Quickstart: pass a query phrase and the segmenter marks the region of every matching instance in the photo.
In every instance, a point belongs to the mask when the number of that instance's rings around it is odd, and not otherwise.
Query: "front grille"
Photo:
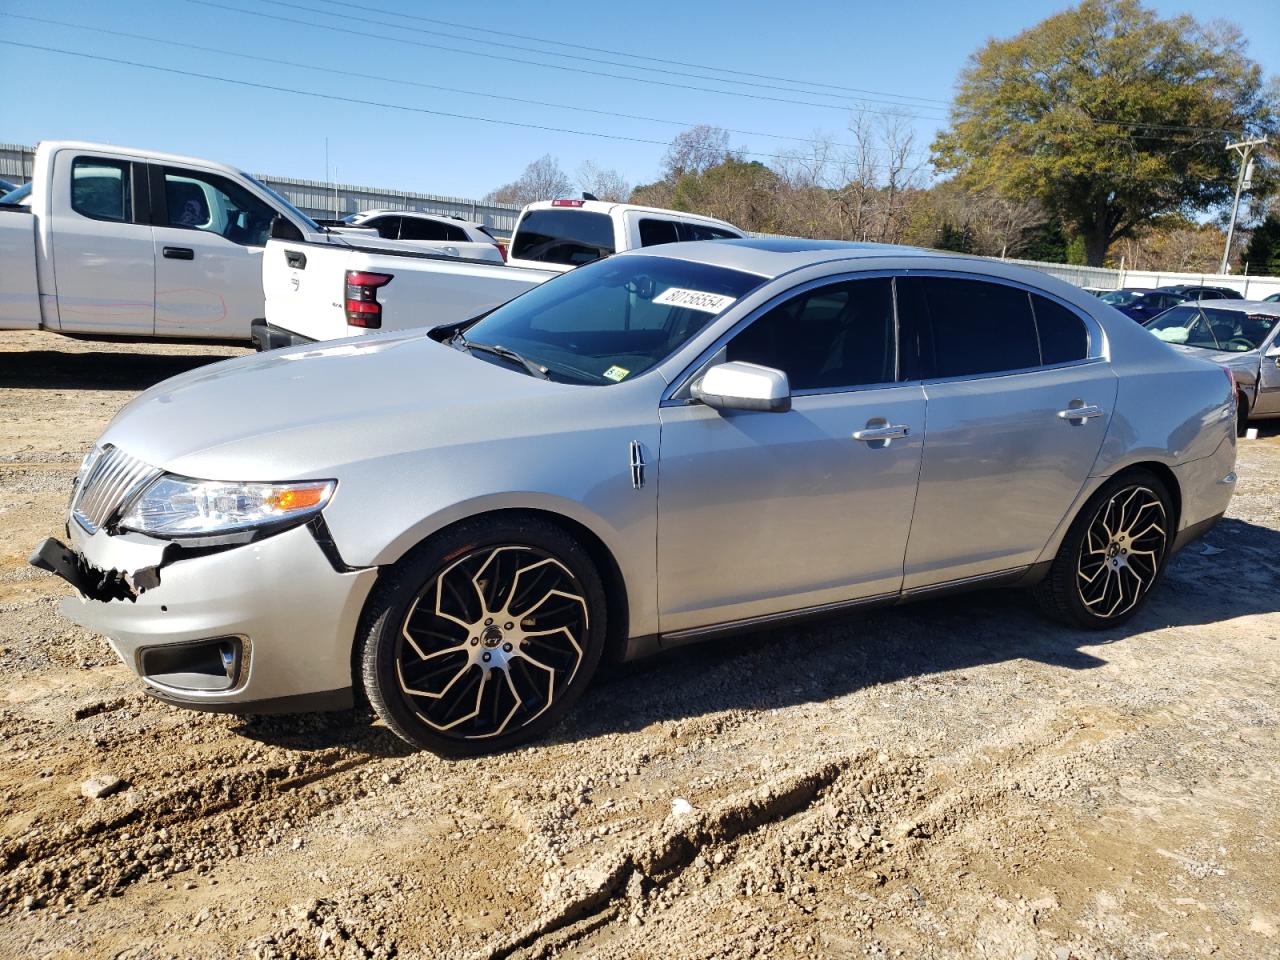
[[[147,484],[160,475],[161,471],[129,455],[116,447],[108,445],[91,456],[77,482],[72,501],[71,512],[76,521],[91,534],[110,521],[125,504]]]

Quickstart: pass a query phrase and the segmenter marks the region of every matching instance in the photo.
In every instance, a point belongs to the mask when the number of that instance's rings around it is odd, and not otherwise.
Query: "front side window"
[[[868,278],[829,285],[811,290],[774,307],[731,340],[726,347],[726,360],[752,362],[784,371],[793,390],[837,389],[890,382],[896,380],[893,286],[890,278]]]
[[[497,309],[464,330],[466,341],[506,347],[546,367],[554,379],[602,386],[632,379],[666,359],[745,294],[765,281],[761,276],[708,265],[653,256],[626,256],[599,262],[543,283]]]
[[[1042,361],[1030,296],[1026,290],[987,281],[942,277],[901,278],[899,288],[911,296],[900,295],[899,308],[920,312],[929,335],[921,343],[925,368],[932,376],[941,378],[987,374],[1038,367]]]
[[[380,238],[394,240],[399,237],[401,228],[401,218],[397,216],[380,216],[357,225],[366,228],[375,229]]]
[[[516,259],[575,266],[587,263],[612,255],[615,251],[614,224],[608,215],[571,208],[553,208],[530,211],[520,222],[512,241],[511,256]]]
[[[435,220],[426,219],[415,217],[405,217],[402,222],[400,238],[404,240],[431,241],[445,241],[450,239],[445,225]]]
[[[268,238],[275,211],[264,202],[235,182],[216,174],[166,167],[163,172],[166,225],[215,233],[234,243],[250,246],[263,246]]]
[[[93,219],[121,222],[129,222],[132,218],[131,164],[126,161],[81,157],[76,157],[72,163],[71,190],[71,207],[76,212]]]

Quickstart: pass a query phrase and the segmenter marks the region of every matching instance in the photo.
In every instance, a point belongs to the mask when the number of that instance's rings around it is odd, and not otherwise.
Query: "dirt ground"
[[[455,762],[407,752],[385,729],[348,714],[256,720],[193,714],[150,700],[101,640],[56,616],[67,586],[25,565],[32,545],[61,531],[69,485],[82,454],[114,413],[142,387],[238,349],[81,343],[43,334],[0,334],[0,695],[0,955],[7,957],[710,958],[714,957],[1249,958],[1280,956],[1280,429],[1239,446],[1239,490],[1227,519],[1205,541],[1182,552],[1144,612],[1125,628],[1088,636],[1047,623],[1019,592],[988,592],[713,643],[603,676],[549,741],[499,757]],[[80,785],[99,773],[123,779],[120,791],[86,800]]]

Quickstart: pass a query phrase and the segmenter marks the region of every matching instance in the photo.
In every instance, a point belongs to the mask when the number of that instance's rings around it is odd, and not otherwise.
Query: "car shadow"
[[[1045,618],[1028,591],[1007,589],[968,593],[790,627],[735,635],[669,651],[645,660],[603,670],[569,717],[541,742],[572,743],[664,722],[731,710],[764,711],[843,696],[874,686],[959,671],[1020,658],[1084,672],[1106,664],[1100,648],[1158,628],[1209,624],[1247,615],[1280,611],[1280,532],[1241,520],[1225,519],[1205,538],[1176,555],[1157,590],[1136,618],[1115,629],[1087,633]],[[246,720],[236,731],[253,739],[298,750],[345,747],[381,756],[402,756],[411,751],[383,727],[372,727],[349,712],[329,716],[267,717]]]
[[[164,354],[115,351],[69,352],[36,350],[32,351],[5,353],[0,364],[0,389],[72,389],[140,391],[166,379],[207,364],[231,358],[232,354]]]

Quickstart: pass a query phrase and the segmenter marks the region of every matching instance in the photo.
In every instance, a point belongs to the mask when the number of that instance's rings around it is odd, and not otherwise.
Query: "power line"
[[[461,29],[599,53],[648,60],[656,63],[704,69],[754,78],[836,90],[846,93],[857,93],[875,96],[886,96],[949,105],[949,100],[888,92],[777,76],[633,53],[523,34],[504,31],[391,10],[335,0],[318,0],[331,5],[389,15]]]
[[[468,50],[406,38],[357,30],[346,26],[334,26],[297,18],[246,9],[208,0],[187,0],[198,5],[339,33],[345,36],[359,36],[486,59],[521,64],[579,74],[596,76],[612,79],[749,99],[815,107],[848,113],[851,106],[794,99],[740,91],[723,90],[649,78],[631,77],[580,67],[546,63],[514,57]],[[867,108],[866,112],[891,116],[903,116],[901,111],[894,112]],[[925,119],[940,120],[944,118],[930,116]],[[893,104],[904,107],[909,105]]]
[[[228,56],[297,69],[304,69],[331,75],[346,76],[485,98],[506,102],[583,112],[603,116],[688,127],[695,125],[694,121],[668,119],[622,113],[615,111],[487,93],[399,78],[339,69],[330,66],[271,58],[220,48],[94,26],[0,11],[0,17],[4,17],[102,34],[224,56]],[[816,139],[732,128],[721,128],[735,134],[810,143]],[[832,147],[856,149],[853,144],[833,143]]]
[[[0,38],[0,44],[182,76],[215,81],[256,89],[345,103],[497,125],[658,146],[668,146],[666,141],[624,135],[582,130],[468,114],[306,90],[129,60]],[[741,155],[784,161],[795,159],[789,156],[752,151],[740,151]],[[878,172],[888,168],[871,167]]]
[[[627,63],[579,54],[563,53],[495,40],[481,39],[438,30],[409,26],[392,22],[362,18],[366,23],[467,42],[597,64],[622,67],[626,69],[671,74],[670,65],[676,61],[661,61],[669,66],[657,67]],[[796,89],[792,87],[780,87],[775,83],[765,83],[714,76],[706,73],[678,74],[693,79],[701,79],[765,89],[849,99],[848,93],[826,93],[821,91]],[[318,11],[308,5],[282,0],[261,0],[272,5],[333,17],[345,16],[343,14]],[[423,18],[351,4],[336,3],[351,9],[387,13],[404,18],[432,22],[430,18]],[[891,101],[854,97],[853,99],[879,103],[895,103]],[[714,69],[696,64],[679,64],[699,70]],[[898,97],[903,95],[890,93],[875,95]],[[795,81],[781,80],[787,84]],[[333,4],[337,0],[325,0]],[[912,104],[900,104],[904,106],[916,106]]]

